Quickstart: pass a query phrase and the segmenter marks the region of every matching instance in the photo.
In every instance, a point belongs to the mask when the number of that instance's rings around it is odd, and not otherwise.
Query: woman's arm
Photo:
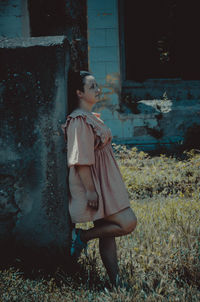
[[[85,189],[89,191],[95,191],[95,187],[93,181],[90,169],[90,166],[86,165],[76,165],[76,168],[84,185]]]
[[[78,172],[82,182],[86,190],[86,194],[88,201],[88,206],[89,206],[96,209],[98,208],[98,196],[96,192],[94,184],[91,173],[90,166],[86,165],[76,165],[76,168]]]

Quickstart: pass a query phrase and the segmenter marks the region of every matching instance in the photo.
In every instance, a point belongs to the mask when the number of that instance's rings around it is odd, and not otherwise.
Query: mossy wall
[[[68,247],[70,222],[68,218],[66,177],[67,173],[66,156],[63,135],[60,127],[65,119],[67,103],[67,73],[69,65],[69,51],[68,42],[64,36],[57,37],[47,37],[8,39],[0,40],[0,102],[2,111],[1,122],[0,191],[1,195],[0,208],[0,241],[1,246],[8,244],[21,247],[40,248],[50,248],[54,251]]]

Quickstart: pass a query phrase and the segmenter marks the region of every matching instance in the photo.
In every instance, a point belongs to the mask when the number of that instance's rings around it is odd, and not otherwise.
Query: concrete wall
[[[74,69],[79,69],[87,70],[88,66],[87,45],[87,21],[86,4],[86,0],[80,0],[76,1],[72,0],[62,0],[56,1],[42,0],[29,0],[29,6],[28,4],[30,20],[31,36],[46,36],[65,35],[71,44],[74,40],[71,56],[71,63]]]
[[[0,186],[1,199],[0,204],[0,245],[10,242],[17,246],[35,248],[46,248],[55,251],[68,248],[69,238],[69,222],[67,200],[66,176],[67,172],[66,156],[63,135],[60,126],[65,121],[66,107],[67,74],[69,63],[69,51],[67,41],[63,36],[55,37],[5,39],[0,41],[0,99],[2,112],[1,123]]]
[[[89,69],[94,74],[102,89],[102,101],[94,107],[94,111],[101,112],[101,115],[106,124],[111,128],[113,136],[113,142],[125,144],[132,144],[143,150],[173,150],[178,148],[185,143],[189,135],[200,135],[200,81],[183,81],[180,79],[170,80],[166,79],[148,80],[141,83],[124,81],[121,68],[123,59],[120,55],[121,45],[124,41],[119,41],[119,16],[123,12],[119,11],[118,0],[101,1],[95,0],[87,0],[88,24],[88,41]],[[190,140],[196,141],[194,137]]]
[[[200,134],[200,81],[184,81],[180,79],[174,80],[156,79],[158,80],[148,80],[141,83],[132,83],[128,86],[123,87],[123,91],[121,105],[120,115],[123,121],[125,131],[124,138],[125,143],[136,145],[139,149],[148,150],[156,150],[165,152],[166,150],[177,151],[187,148],[199,148],[198,138]]]
[[[88,45],[89,69],[95,76],[102,89],[103,96],[103,100],[101,108],[102,116],[108,119],[106,115],[107,111],[103,112],[103,105],[114,111],[118,108],[120,88],[121,87],[120,78],[120,67],[119,44],[118,19],[118,13],[117,0],[113,0],[105,1],[107,0],[98,1],[88,0],[87,3],[88,25]]]
[[[30,32],[29,17],[27,0],[9,0],[5,1],[1,1],[0,4],[0,36],[5,37],[13,38],[16,37],[28,37],[30,36]]]

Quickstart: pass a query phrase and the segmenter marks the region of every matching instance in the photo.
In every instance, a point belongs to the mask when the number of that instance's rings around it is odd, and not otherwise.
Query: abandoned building
[[[193,2],[187,5],[177,0],[154,1],[118,0],[0,0],[0,100],[3,113],[1,120],[1,141],[2,145],[0,158],[1,174],[0,241],[15,240],[31,246],[64,246],[69,242],[69,219],[67,211],[66,164],[66,154],[60,128],[67,113],[67,78],[69,66],[79,69],[88,69],[94,74],[102,90],[102,97],[93,110],[100,113],[102,118],[111,129],[114,143],[136,146],[139,150],[165,152],[169,150],[173,152],[185,148],[200,148],[200,86],[199,11]]]
[[[76,51],[72,54],[79,59],[79,67],[83,69],[89,69],[95,76],[102,88],[102,100],[94,110],[100,112],[103,119],[112,130],[114,142],[134,145],[143,150],[149,150],[170,148],[175,149],[185,143],[193,143],[195,148],[197,142],[196,138],[199,133],[200,119],[200,65],[198,40],[199,32],[198,10],[193,2],[189,7],[177,0],[158,1],[102,0],[83,0],[79,1],[65,0],[56,1],[36,0],[5,0],[0,2],[0,37],[29,37],[66,35],[69,41],[76,40]]]

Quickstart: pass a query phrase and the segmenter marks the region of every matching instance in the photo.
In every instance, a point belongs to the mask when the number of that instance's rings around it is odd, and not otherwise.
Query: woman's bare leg
[[[110,280],[112,284],[115,284],[117,276],[119,272],[118,262],[117,257],[117,249],[115,239],[115,237],[108,237],[104,238],[99,238],[99,249],[101,258],[104,265],[108,274]],[[94,222],[95,227],[97,227],[105,223],[103,219],[100,220]]]
[[[107,238],[100,238],[99,241],[99,249],[102,261],[105,267],[108,274],[110,280],[113,285],[115,285],[117,276],[119,274],[119,270],[117,256],[117,250],[116,246],[115,237],[109,237]]]
[[[99,238],[99,248],[102,261],[107,271],[110,280],[113,285],[117,287],[117,275],[119,278],[119,270],[117,256],[117,251],[115,239],[116,236],[120,236],[128,234],[134,230],[137,223],[137,219],[131,208],[127,208],[115,214],[94,222],[94,227],[88,230],[84,230],[81,234],[81,239],[86,242],[90,240],[95,238]]]
[[[101,238],[116,237],[128,234],[132,232],[135,228],[137,224],[137,219],[131,208],[127,208],[117,213],[102,219],[104,223],[98,224],[97,223],[94,227],[87,230],[83,230],[81,234],[81,239],[83,242],[87,242],[92,239],[97,238]]]

